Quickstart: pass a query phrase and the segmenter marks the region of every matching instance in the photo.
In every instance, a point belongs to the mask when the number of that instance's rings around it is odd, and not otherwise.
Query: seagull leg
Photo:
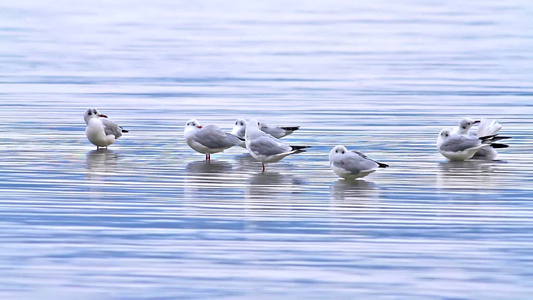
[[[266,164],[262,163],[262,169],[263,167],[262,172],[265,172],[265,165]]]

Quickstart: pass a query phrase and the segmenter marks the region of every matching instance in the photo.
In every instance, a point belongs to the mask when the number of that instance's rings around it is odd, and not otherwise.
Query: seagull
[[[473,120],[469,118],[464,118],[464,119],[460,121],[459,125],[452,130],[451,134],[470,135],[469,131],[474,124],[477,124],[481,122],[478,120]],[[475,133],[472,134],[475,135]]]
[[[261,123],[254,118],[247,123],[245,133],[245,145],[251,155],[257,160],[262,162],[263,172],[265,172],[265,163],[277,162],[289,155],[297,153],[305,152],[304,148],[309,148],[309,146],[292,146],[285,144],[275,137],[260,130]]]
[[[264,132],[271,135],[276,138],[281,138],[291,134],[300,128],[300,126],[286,127],[279,127],[269,126],[265,123],[261,121],[259,128]],[[243,119],[239,119],[235,121],[232,133],[244,139],[247,121]]]
[[[92,109],[87,109],[84,115],[84,119],[87,125],[86,130],[86,135],[89,141],[93,144],[97,146],[97,150],[101,147],[106,147],[116,142],[114,141],[123,135],[121,134],[129,132],[118,125],[114,122],[108,119],[106,115],[99,113],[97,109],[91,108]]]
[[[459,124],[459,125],[452,130],[452,134],[458,134],[470,137],[477,137],[479,138],[487,136],[497,135],[499,131],[502,127],[499,123],[493,120],[483,119],[481,121],[464,118]],[[484,147],[475,153],[473,157],[477,158],[481,158],[491,160],[495,159],[498,153],[493,147]],[[479,123],[477,133],[475,130],[471,130],[472,125]]]
[[[201,126],[199,121],[195,119],[190,119],[186,124],[184,131],[184,136],[188,145],[194,150],[198,152],[206,155],[206,160],[209,161],[211,154],[221,152],[236,145],[238,145],[244,140],[230,133],[223,132],[218,126],[213,125]]]
[[[361,152],[357,151],[350,151],[344,146],[339,145],[332,148],[329,155],[330,166],[336,175],[345,179],[355,179],[364,177],[380,168],[386,168],[390,166],[376,161],[369,158]]]
[[[487,147],[498,148],[507,148],[508,145],[496,143],[495,142],[503,139],[507,139],[510,137],[500,137],[495,135],[491,135],[482,137],[470,136],[458,134],[454,134],[452,130],[446,128],[440,131],[437,141],[437,147],[440,153],[445,157],[451,160],[458,161],[463,161],[473,157],[479,150]]]

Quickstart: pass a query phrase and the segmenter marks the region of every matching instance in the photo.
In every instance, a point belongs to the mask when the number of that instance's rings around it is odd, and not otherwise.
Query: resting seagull
[[[192,119],[186,123],[184,131],[184,136],[188,145],[194,150],[198,152],[206,155],[206,160],[210,160],[210,154],[221,152],[236,145],[239,145],[243,140],[237,136],[230,133],[223,132],[218,126],[213,125],[201,126],[199,121]]]
[[[282,127],[270,126],[263,122],[260,122],[260,127],[259,125],[260,130],[266,133],[271,135],[276,138],[281,138],[291,134],[300,128],[300,126],[295,126],[291,127],[285,126]],[[232,133],[244,139],[247,121],[243,119],[239,119],[235,121]]]
[[[460,134],[466,136],[472,137],[476,137],[480,138],[486,136],[497,135],[499,131],[502,127],[499,123],[493,120],[484,119],[480,121],[474,121],[468,118],[464,118],[459,124],[459,125],[452,130],[452,134]],[[475,153],[473,157],[491,160],[495,159],[498,153],[493,147],[484,147]],[[479,123],[477,131],[471,129],[472,125],[477,124],[475,123]]]
[[[439,134],[437,141],[437,147],[440,153],[445,157],[451,160],[462,161],[472,158],[478,151],[487,147],[498,148],[507,148],[508,146],[504,144],[494,143],[497,141],[508,138],[510,137],[499,137],[495,135],[491,135],[483,137],[470,136],[458,134],[453,134],[451,129],[443,129]]]
[[[87,110],[84,115],[84,119],[87,125],[86,130],[86,135],[89,141],[93,144],[97,146],[97,150],[101,147],[106,147],[116,142],[114,141],[123,135],[121,134],[129,132],[118,125],[114,122],[108,119],[106,115],[100,114],[96,109],[92,108]]]
[[[305,152],[304,148],[310,148],[307,146],[292,146],[285,144],[275,137],[260,130],[260,122],[255,119],[251,119],[247,124],[245,132],[245,145],[250,154],[257,160],[262,162],[263,172],[265,172],[265,163],[277,162],[289,155],[297,153]]]
[[[330,166],[336,175],[345,179],[355,179],[364,177],[380,168],[386,168],[390,166],[376,161],[369,158],[361,152],[357,151],[349,151],[345,146],[337,145],[331,150],[329,156]]]

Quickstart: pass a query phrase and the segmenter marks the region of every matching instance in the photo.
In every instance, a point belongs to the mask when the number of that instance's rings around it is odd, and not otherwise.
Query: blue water
[[[226,3],[215,1],[91,1],[83,4],[41,0],[0,2],[0,245],[0,299],[529,299],[533,293],[533,154],[533,17],[533,4],[529,1],[368,1],[281,1]],[[267,166],[267,172],[241,148],[214,155],[210,164],[186,145],[182,137],[183,125],[192,118],[230,130],[236,118],[258,118],[270,124],[302,126],[300,130],[285,139],[289,143],[313,146],[306,152]],[[496,119],[504,126],[501,133],[513,137],[496,161],[447,162],[434,148],[437,135],[441,128],[454,126],[465,116]],[[329,170],[328,152],[340,143],[392,166],[355,183],[346,183]],[[83,112],[93,106],[130,131],[105,151],[97,151],[85,138]]]

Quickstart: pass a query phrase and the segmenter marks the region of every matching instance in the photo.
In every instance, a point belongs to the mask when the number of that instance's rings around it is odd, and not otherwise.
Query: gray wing
[[[277,127],[270,127],[267,125],[263,123],[261,125],[261,131],[262,131],[273,136],[273,137],[278,138],[285,136],[285,132],[286,133],[284,129]]]
[[[209,148],[213,149],[228,148],[240,144],[241,140],[235,135],[223,132],[218,126],[212,125],[207,125],[198,131],[194,134],[193,139],[197,142]]]
[[[447,140],[443,142],[441,146],[441,150],[449,152],[455,152],[464,151],[464,150],[478,146],[482,143],[481,142],[478,138],[472,138],[461,135],[451,135]]]
[[[374,169],[380,166],[375,162],[366,158],[366,156],[361,156],[358,151],[356,152],[349,152],[341,158],[334,161],[333,164],[338,167],[349,171],[354,174],[358,174],[359,172]]]
[[[117,139],[122,136],[122,128],[119,126],[114,122],[113,121],[106,118],[100,118],[104,126],[104,131],[106,135],[110,135],[110,134],[114,135],[116,139]]]
[[[352,150],[353,153],[355,153],[361,157],[367,159],[369,159],[368,156],[367,156],[363,153],[359,151],[355,150]]]
[[[389,165],[382,163],[368,157],[368,156],[361,152],[356,150],[352,150],[352,152],[356,153],[358,155],[362,158],[366,159],[375,163],[380,167],[384,168],[389,167]]]
[[[269,156],[285,153],[292,151],[292,147],[283,143],[277,139],[271,136],[265,134],[258,137],[250,141],[249,146],[251,151],[258,155]]]

